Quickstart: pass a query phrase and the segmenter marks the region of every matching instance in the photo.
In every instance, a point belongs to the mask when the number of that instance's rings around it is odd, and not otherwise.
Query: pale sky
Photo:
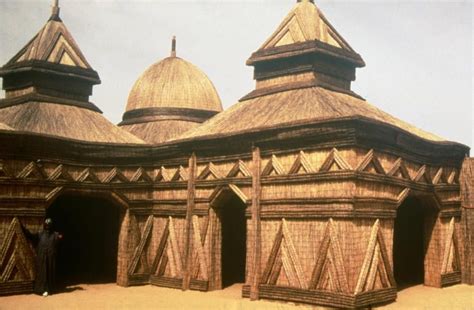
[[[140,74],[151,64],[169,55],[171,36],[177,35],[177,55],[200,67],[216,86],[225,109],[254,88],[253,69],[245,65],[246,59],[269,37],[296,2],[296,0],[172,1],[60,0],[60,16],[76,40],[88,61],[101,77],[102,84],[95,87],[91,100],[103,111],[105,116],[114,123],[120,122],[131,87]],[[363,58],[368,66],[357,71],[357,78],[352,89],[376,106],[409,123],[447,139],[474,146],[473,129],[473,1],[387,1],[383,0],[361,1],[315,0],[318,6],[336,29]],[[33,37],[49,18],[51,0],[0,0],[0,65],[4,64]]]

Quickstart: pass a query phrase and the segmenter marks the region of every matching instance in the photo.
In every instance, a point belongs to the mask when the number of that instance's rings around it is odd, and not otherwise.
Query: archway
[[[430,240],[436,216],[436,209],[431,206],[429,202],[422,198],[412,196],[407,198],[398,208],[394,224],[393,251],[393,265],[395,279],[399,288],[403,288],[424,283],[425,275],[425,264],[428,241]]]
[[[213,243],[214,257],[214,261],[218,264],[210,267],[213,269],[214,277],[216,282],[213,288],[224,288],[232,285],[236,283],[245,283],[246,253],[246,239],[247,227],[245,214],[246,206],[241,197],[237,195],[230,189],[224,189],[212,203],[214,215],[213,235],[215,239]]]
[[[100,283],[115,282],[117,273],[117,261],[118,239],[121,211],[120,206],[103,196],[84,196],[73,193],[63,195],[57,198],[47,210],[47,216],[53,218],[54,229],[63,234],[63,239],[58,247],[57,264],[57,275],[58,285],[64,287],[75,284],[84,283]]]

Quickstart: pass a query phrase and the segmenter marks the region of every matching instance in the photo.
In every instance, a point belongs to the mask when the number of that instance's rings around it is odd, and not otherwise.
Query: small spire
[[[176,57],[176,36],[173,36],[172,41],[171,53],[171,57]]]
[[[60,10],[59,5],[59,0],[52,0],[52,13],[50,19],[51,20],[61,21],[60,20],[59,14]]]

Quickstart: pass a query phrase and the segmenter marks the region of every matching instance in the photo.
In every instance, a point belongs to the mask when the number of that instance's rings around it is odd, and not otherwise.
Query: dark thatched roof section
[[[156,121],[144,123],[139,123],[127,125],[121,125],[120,127],[148,143],[157,144],[165,142],[171,140],[188,131],[200,125],[199,123],[179,120],[159,120],[161,121]]]
[[[241,101],[207,121],[202,125],[179,137],[178,139],[193,139],[201,137],[226,136],[247,132],[253,132],[265,129],[280,127],[312,122],[352,117],[363,117],[391,125],[399,128],[421,138],[432,141],[440,142],[445,140],[433,134],[426,132],[396,118],[361,99],[345,94],[318,87],[310,87],[279,92]]]
[[[33,102],[22,104],[0,109],[0,123],[3,123],[18,131],[30,132],[61,137],[71,139],[92,142],[123,143],[144,144],[142,140],[121,129],[104,118],[100,113],[74,106],[55,104],[57,103]]]

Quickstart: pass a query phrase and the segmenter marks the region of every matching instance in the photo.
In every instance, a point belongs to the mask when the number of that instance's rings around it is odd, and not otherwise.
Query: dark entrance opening
[[[119,227],[120,207],[103,198],[97,197],[86,197],[75,195],[65,195],[60,197],[48,208],[47,216],[53,218],[54,229],[63,234],[63,240],[59,243],[57,258],[57,283],[60,288],[81,283],[107,283],[116,281],[118,238]]]
[[[245,211],[246,205],[235,195],[229,194],[220,205],[218,212],[218,214],[221,224],[222,241],[221,248],[221,261],[222,289],[235,283],[245,283],[246,242],[246,224]]]
[[[394,273],[395,279],[399,288],[403,288],[414,285],[421,284],[424,282],[424,263],[426,248],[424,240],[426,240],[426,233],[430,231],[429,226],[431,225],[428,208],[424,207],[421,200],[414,197],[408,197],[398,208],[394,226],[393,253]]]

